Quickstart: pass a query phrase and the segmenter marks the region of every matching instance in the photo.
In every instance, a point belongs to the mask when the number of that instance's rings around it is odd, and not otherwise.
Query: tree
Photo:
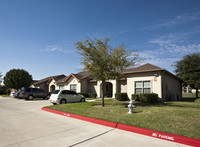
[[[174,66],[175,66],[176,69],[175,70],[176,75],[181,78],[184,82],[192,88],[196,89],[196,98],[198,98],[198,90],[200,87],[200,53],[193,53],[195,54],[190,54],[185,56],[179,61],[175,62]]]
[[[92,74],[97,81],[102,81],[102,105],[104,108],[104,84],[106,80],[113,79],[118,79],[122,77],[121,71],[125,68],[132,66],[134,66],[137,58],[138,57],[135,53],[136,50],[131,51],[127,51],[126,46],[123,44],[115,48],[112,47],[107,43],[111,40],[108,38],[103,39],[105,40],[95,39],[93,40],[89,39],[82,42],[76,42],[75,45],[78,50],[78,51],[82,56],[82,63],[84,66],[84,70],[85,70]]]
[[[31,75],[26,71],[22,69],[13,69],[8,72],[6,74],[4,78],[4,84],[9,88],[17,89],[18,90],[23,87],[29,87],[32,83],[32,75]]]
[[[3,76],[1,72],[0,73],[0,86],[2,81],[2,76]]]

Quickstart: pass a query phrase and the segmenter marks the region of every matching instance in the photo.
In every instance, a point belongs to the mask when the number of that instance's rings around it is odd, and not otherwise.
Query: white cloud
[[[169,18],[160,20],[156,22],[157,23],[149,28],[159,29],[158,28],[166,27],[170,27],[178,25],[187,23],[191,23],[192,21],[196,21],[200,20],[200,11],[198,10],[194,10],[196,11],[182,13],[178,15],[173,16]]]
[[[45,51],[50,52],[58,52],[67,53],[65,54],[76,52],[72,49],[67,49],[63,46],[46,46],[45,49]]]
[[[159,51],[160,51],[170,54],[179,54],[184,55],[197,52],[200,52],[200,44],[186,44],[186,45],[180,42],[181,43],[178,43],[173,40],[168,40],[170,39],[164,40],[166,39],[157,38],[159,39],[154,39],[149,41],[149,43],[154,44],[160,45],[159,46]]]

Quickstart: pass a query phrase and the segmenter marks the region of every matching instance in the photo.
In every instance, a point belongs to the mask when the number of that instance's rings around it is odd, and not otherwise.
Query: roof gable
[[[35,85],[36,85],[44,83],[48,84],[53,78],[55,81],[56,81],[60,79],[61,78],[66,77],[66,76],[62,74],[62,75],[51,76],[37,81],[32,84]]]
[[[164,69],[154,65],[148,63],[146,64],[145,64],[136,68],[128,69],[123,70],[122,72],[123,74],[136,73],[141,72],[156,71],[160,71],[164,70]]]

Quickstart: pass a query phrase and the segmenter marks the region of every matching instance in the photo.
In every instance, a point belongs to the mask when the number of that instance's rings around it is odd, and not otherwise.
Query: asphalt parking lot
[[[138,147],[144,146],[161,147],[178,147],[187,146],[180,144],[171,142],[150,137],[116,129],[79,120],[67,117],[62,116],[44,111],[41,110],[41,107],[51,105],[48,100],[41,100],[25,101],[25,100],[6,97],[7,98],[0,97],[0,146],[3,147],[65,147],[69,146],[92,147],[122,147],[120,146],[129,147],[135,146]]]

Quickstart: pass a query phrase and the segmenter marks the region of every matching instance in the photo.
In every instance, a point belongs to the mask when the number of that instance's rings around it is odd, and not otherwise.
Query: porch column
[[[100,86],[102,82],[100,81],[98,81],[97,84],[97,98],[100,98],[101,96],[101,86]]]
[[[113,83],[112,84],[113,89],[112,90],[112,98],[115,98],[115,95],[117,91],[117,81],[115,80],[113,80],[109,82]]]

